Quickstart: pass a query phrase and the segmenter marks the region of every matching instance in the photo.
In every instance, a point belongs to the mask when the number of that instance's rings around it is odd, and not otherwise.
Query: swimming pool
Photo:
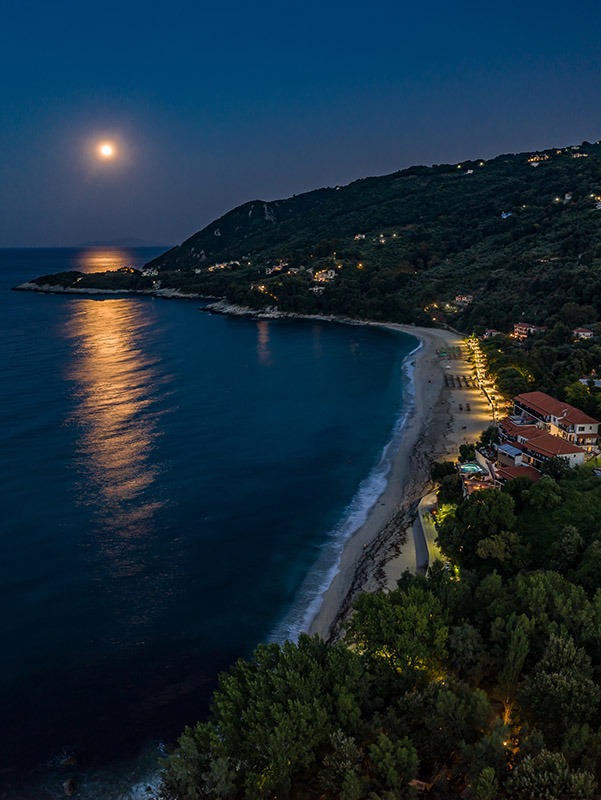
[[[484,474],[484,470],[476,463],[466,463],[459,466],[459,470],[461,473],[476,474]]]

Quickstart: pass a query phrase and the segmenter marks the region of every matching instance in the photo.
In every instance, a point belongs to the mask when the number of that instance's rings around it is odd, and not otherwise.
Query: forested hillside
[[[221,298],[256,309],[275,307],[284,312],[315,313],[388,321],[447,324],[468,332],[489,327],[508,333],[519,320],[541,325],[594,325],[601,316],[601,144],[584,144],[534,153],[510,154],[458,164],[413,167],[390,175],[359,180],[345,186],[318,190],[275,202],[252,201],[238,207],[146,265],[145,275],[132,271],[84,275],[74,272],[39,278],[34,283],[78,288],[155,290],[161,288]],[[472,296],[470,303],[455,303],[456,295]]]
[[[209,720],[185,731],[174,754],[164,764],[164,793],[169,800],[258,800],[272,798],[303,800],[398,800],[417,797],[421,787],[431,799],[464,797],[473,800],[592,800],[601,796],[601,535],[598,516],[601,500],[601,482],[589,465],[534,484],[527,478],[518,478],[503,489],[480,490],[447,511],[439,533],[440,546],[454,566],[449,570],[438,560],[425,577],[406,573],[395,592],[360,595],[343,641],[333,645],[303,636],[298,643],[261,645],[252,661],[239,661],[220,681]]]
[[[375,319],[422,322],[446,321],[468,331],[479,324],[507,331],[522,318],[538,324],[554,324],[567,301],[575,305],[574,324],[592,324],[601,312],[601,145],[584,142],[580,146],[430,167],[414,167],[391,175],[360,180],[344,187],[322,189],[276,202],[251,201],[231,211],[148,265],[168,284],[260,308],[269,305],[288,311],[333,313]],[[473,294],[473,302],[464,309],[453,304],[456,294]],[[316,283],[315,272],[334,269],[334,277]],[[282,268],[266,276],[266,269],[282,263]]]

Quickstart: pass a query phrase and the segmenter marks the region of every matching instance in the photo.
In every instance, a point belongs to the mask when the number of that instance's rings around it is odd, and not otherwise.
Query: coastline
[[[421,347],[410,354],[406,360],[414,362],[413,384],[414,398],[398,449],[393,457],[386,488],[371,509],[364,524],[345,542],[334,577],[321,597],[321,604],[306,631],[311,635],[317,634],[329,641],[339,638],[355,597],[361,592],[394,589],[404,570],[416,571],[425,567],[419,540],[421,534],[416,507],[419,500],[431,486],[430,475],[431,464],[438,459],[456,457],[461,443],[475,441],[491,419],[487,404],[477,390],[458,389],[452,390],[445,387],[445,367],[450,365],[462,374],[471,374],[471,367],[462,359],[443,360],[436,351],[460,346],[462,337],[452,331],[417,327],[392,323],[365,323],[361,324],[383,327],[413,335],[421,341]],[[468,403],[472,406],[472,412],[459,412],[459,406]]]
[[[455,420],[456,399],[465,402],[464,390],[444,390],[444,364],[454,363],[453,373],[471,374],[471,366],[458,361],[443,362],[435,351],[458,345],[462,336],[446,330],[323,315],[307,315],[281,312],[276,309],[255,310],[238,306],[231,306],[222,301],[205,310],[219,314],[273,320],[308,320],[377,327],[403,332],[419,340],[404,360],[404,393],[412,402],[405,403],[395,425],[394,436],[385,448],[389,468],[385,489],[368,511],[364,522],[342,543],[339,561],[328,587],[316,599],[317,613],[311,618],[307,613],[305,630],[333,641],[340,633],[354,598],[359,592],[395,588],[396,582],[405,569],[415,570],[418,565],[411,522],[415,514],[416,502],[424,493],[429,481],[430,464],[435,459],[455,452],[463,441],[475,438],[486,423],[476,424],[469,436],[461,428],[469,422],[467,414]],[[120,799],[157,796],[157,773],[152,767],[147,771],[142,767],[115,780],[113,765],[107,765],[107,770],[90,776],[81,785],[82,798],[100,790],[107,795],[105,781],[111,785],[111,796]],[[48,286],[22,289],[42,293],[60,293],[83,296],[88,295],[119,299],[126,295],[209,300],[213,298],[184,295],[175,290],[119,290],[81,289]],[[475,405],[471,390],[469,401]]]
[[[430,468],[435,460],[457,457],[461,443],[475,441],[491,420],[489,407],[479,390],[462,388],[450,389],[445,387],[444,375],[450,367],[450,374],[471,375],[471,366],[463,359],[443,359],[437,352],[461,347],[462,335],[447,329],[427,328],[406,324],[372,321],[341,317],[284,312],[272,307],[258,310],[230,303],[224,299],[183,293],[173,288],[135,290],[129,289],[113,290],[43,285],[27,282],[14,288],[19,291],[84,295],[128,295],[162,297],[166,299],[213,300],[202,311],[220,315],[268,320],[287,319],[316,320],[385,328],[414,336],[421,343],[405,359],[413,368],[411,379],[413,398],[397,449],[392,457],[386,487],[370,509],[365,522],[346,539],[329,585],[315,600],[316,612],[308,618],[303,630],[333,641],[340,635],[354,599],[360,592],[393,589],[404,571],[423,569],[427,566],[427,552],[417,513],[418,501],[431,489]],[[471,404],[472,412],[458,410],[467,403]]]
[[[46,294],[69,294],[83,296],[89,295],[96,296],[107,295],[111,297],[126,295],[134,295],[158,297],[169,299],[185,299],[194,300],[198,299],[211,300],[219,300],[219,298],[192,293],[185,293],[176,288],[142,289],[107,289],[70,287],[48,284],[39,284],[29,281],[13,287],[13,291],[27,291]]]
[[[475,441],[491,420],[490,408],[479,390],[462,388],[450,389],[445,386],[444,376],[450,368],[450,374],[471,375],[471,366],[462,358],[444,359],[437,352],[461,347],[462,335],[447,329],[427,328],[406,324],[372,321],[326,315],[313,315],[281,311],[270,307],[258,310],[229,303],[224,299],[184,293],[174,288],[134,290],[130,289],[114,290],[43,285],[27,282],[14,288],[19,291],[84,295],[107,295],[112,297],[128,295],[162,297],[166,299],[212,300],[202,311],[220,315],[268,320],[288,319],[315,320],[385,328],[414,336],[421,343],[405,359],[412,366],[411,385],[413,401],[404,424],[397,451],[392,455],[386,488],[371,507],[363,524],[346,539],[328,585],[314,600],[316,610],[312,617],[308,616],[303,629],[311,635],[317,634],[330,641],[339,637],[355,597],[363,591],[392,590],[405,570],[414,572],[427,566],[427,551],[417,512],[418,501],[431,489],[430,468],[436,460],[456,457],[462,443]],[[468,402],[472,412],[460,411]]]

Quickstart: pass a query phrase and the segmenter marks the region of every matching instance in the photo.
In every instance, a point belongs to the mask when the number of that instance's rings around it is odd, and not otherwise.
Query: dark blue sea
[[[402,423],[411,395],[404,359],[417,344],[415,338],[391,331],[317,321],[257,321],[202,314],[199,302],[145,298],[47,295],[10,291],[12,286],[37,276],[71,268],[87,271],[142,264],[160,252],[154,249],[91,248],[79,249],[0,250],[0,605],[2,612],[0,675],[1,753],[0,798],[38,798],[61,792],[61,782],[71,774],[83,787],[80,796],[107,799],[156,763],[158,742],[173,741],[184,726],[204,716],[218,673],[264,640],[296,636],[314,613],[316,598],[330,578],[344,540],[360,524],[385,485],[390,456],[402,434]],[[78,764],[56,766],[73,752]]]

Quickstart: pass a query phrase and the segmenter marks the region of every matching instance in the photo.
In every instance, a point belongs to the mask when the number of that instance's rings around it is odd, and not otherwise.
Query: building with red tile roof
[[[527,439],[518,438],[515,446],[522,450],[522,464],[529,465],[540,468],[544,462],[550,459],[559,457],[567,459],[571,467],[584,464],[585,449],[544,431],[539,431],[538,435],[534,435]]]
[[[540,327],[530,323],[524,322],[514,323],[514,337],[521,340],[527,338],[531,334],[547,331],[547,327]]]
[[[594,333],[591,329],[585,328],[580,327],[572,330],[572,334],[575,339],[589,339],[594,337]]]
[[[498,482],[502,485],[519,477],[526,477],[536,483],[541,479],[542,475],[538,470],[531,466],[521,465],[522,466],[508,467],[499,467],[495,468],[495,476]]]
[[[550,434],[542,428],[532,424],[517,424],[514,418],[507,417],[499,421],[499,428],[500,438],[502,443],[498,449],[498,460],[499,466],[508,467],[516,467],[522,465],[528,465],[538,469],[546,461],[555,457],[561,457],[567,459],[571,467],[583,464],[585,455],[584,448],[566,439]],[[507,447],[508,442],[511,446]]]
[[[542,392],[530,392],[521,394],[514,398],[514,415],[536,420],[538,425],[542,425],[548,432],[583,447],[591,447],[597,445],[599,433],[599,422],[573,406],[558,400]]]

